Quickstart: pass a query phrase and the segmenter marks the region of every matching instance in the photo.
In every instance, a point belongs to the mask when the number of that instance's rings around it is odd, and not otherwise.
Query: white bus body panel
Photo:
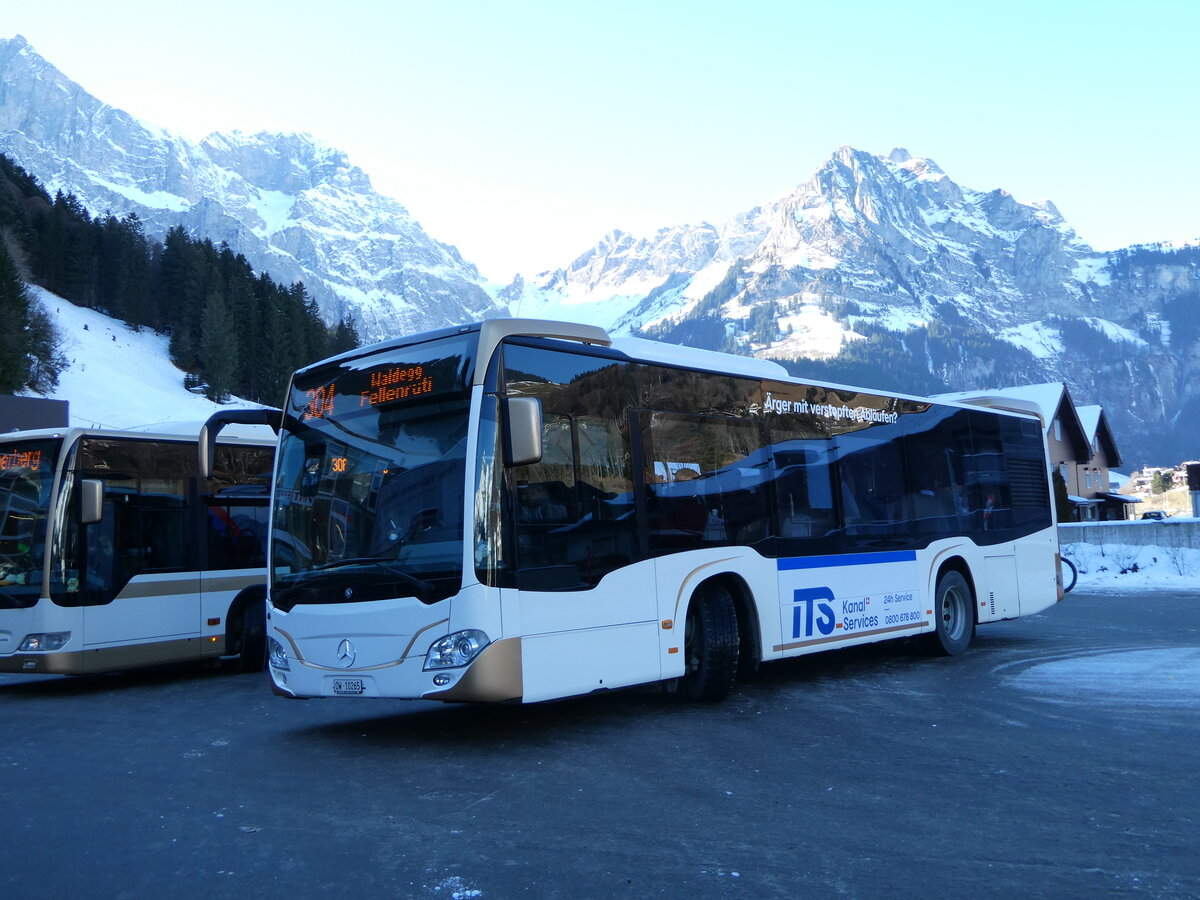
[[[593,590],[541,592],[504,590],[505,634],[521,637],[522,678],[525,700],[529,702],[654,681],[662,677],[658,647],[659,640],[658,601],[654,587],[654,562],[646,560],[612,572]]]
[[[700,584],[717,576],[741,591],[756,615],[763,661],[932,632],[937,574],[948,561],[965,568],[976,593],[977,620],[983,622],[1016,616],[1019,591],[1040,609],[1056,600],[1054,571],[1043,562],[1045,534],[1026,539],[1027,548],[996,554],[959,537],[940,541],[925,549],[771,559],[740,547],[716,547],[647,559],[609,574],[592,590],[535,592],[470,585],[454,598],[429,606],[407,599],[297,607],[287,613],[270,611],[270,633],[288,649],[292,669],[272,674],[281,690],[295,696],[332,696],[348,693],[334,686],[362,679],[362,697],[465,699],[433,684],[435,672],[422,670],[429,645],[446,634],[468,628],[484,630],[492,641],[519,642],[521,700],[535,702],[678,677],[683,674],[686,610]],[[356,657],[350,662],[338,655],[343,640],[352,641]],[[472,666],[446,671],[457,681],[464,681]]]
[[[83,607],[84,649],[199,636],[201,629],[200,583],[196,572],[135,575],[110,603]]]

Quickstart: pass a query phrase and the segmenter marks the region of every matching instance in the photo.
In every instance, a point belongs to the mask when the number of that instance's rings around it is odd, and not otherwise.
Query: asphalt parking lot
[[[610,897],[1200,897],[1200,615],[1194,594],[1076,594],[1038,617],[983,627],[966,656],[935,660],[899,642],[769,665],[721,705],[691,706],[656,691],[640,689],[534,706],[473,707],[363,700],[290,702],[271,695],[265,675],[237,675],[231,666],[188,667],[101,677],[0,676],[0,786],[6,822],[0,846],[0,893],[13,897]]]

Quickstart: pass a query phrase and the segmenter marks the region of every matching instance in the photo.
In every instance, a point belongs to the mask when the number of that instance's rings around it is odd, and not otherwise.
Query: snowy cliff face
[[[978,193],[959,187],[929,159],[917,159],[898,149],[885,159],[844,146],[795,191],[718,226],[707,224],[664,229],[644,240],[615,231],[567,267],[524,283],[519,291],[523,312],[566,313],[590,309],[590,320],[617,330],[658,324],[687,315],[727,273],[733,262],[741,260],[745,281],[722,309],[735,334],[762,302],[773,301],[792,326],[793,337],[769,334],[756,341],[747,334],[743,349],[762,355],[789,358],[835,353],[823,338],[813,345],[802,339],[806,319],[817,319],[837,302],[854,301],[865,315],[898,327],[930,321],[939,303],[949,301],[971,320],[991,328],[1006,328],[1054,313],[1075,314],[1104,278],[1105,257],[1079,240],[1052,205],[1024,206],[1004,192]],[[671,301],[647,305],[641,301],[654,292],[671,294]],[[853,340],[851,327],[841,333]]]
[[[0,150],[38,178],[49,191],[73,192],[92,214],[137,212],[150,234],[161,237],[170,226],[182,225],[194,236],[225,243],[279,283],[303,281],[330,321],[352,314],[365,340],[479,319],[506,312],[484,289],[480,273],[453,248],[430,238],[400,204],[375,192],[363,171],[350,165],[344,154],[305,135],[211,135],[198,145],[155,128],[97,100],[39,56],[23,39],[0,40]]]

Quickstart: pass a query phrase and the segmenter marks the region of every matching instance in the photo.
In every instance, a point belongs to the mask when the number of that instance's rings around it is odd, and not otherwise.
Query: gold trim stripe
[[[294,638],[285,630],[276,626],[274,630],[286,639],[291,647],[296,661],[306,667],[318,670],[338,673],[375,671],[398,666],[407,661],[409,652],[420,635],[433,628],[448,623],[448,617],[425,625],[416,631],[400,657],[393,661],[373,666],[346,669],[320,665],[306,660],[300,650]]]
[[[703,570],[739,558],[735,556],[714,560],[700,565],[687,574],[681,582],[677,595],[672,619],[677,620],[682,597],[690,581],[695,577]]]
[[[835,635],[809,640],[776,645],[772,649],[776,652],[780,652],[807,646],[811,646],[828,643],[846,641],[854,637],[870,635],[878,635],[928,626],[928,621],[893,626],[854,633],[853,636],[847,634]]]
[[[211,592],[230,590],[239,590],[253,585],[266,583],[266,574],[264,570],[256,574],[215,576],[207,573],[162,573],[136,576],[116,595],[115,600],[161,596],[175,596],[187,594],[198,594],[202,591]],[[186,576],[178,579],[168,579],[163,576],[179,574]]]

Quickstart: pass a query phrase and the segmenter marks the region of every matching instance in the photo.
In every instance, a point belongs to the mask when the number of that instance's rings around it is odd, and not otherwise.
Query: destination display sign
[[[0,449],[0,471],[9,472],[20,472],[24,471],[35,472],[39,470],[42,462],[42,450],[23,450],[15,449]]]
[[[439,387],[434,375],[423,365],[390,366],[364,373],[366,380],[356,373],[355,377],[325,384],[306,392],[307,405],[302,415],[303,420],[325,418],[333,413],[336,399],[348,397],[356,398],[358,407],[373,407],[401,402],[434,393]]]
[[[381,355],[362,368],[351,367],[313,372],[307,383],[298,381],[294,388],[293,399],[294,406],[302,421],[325,420],[372,409],[394,408],[462,391],[464,387],[463,356],[456,352],[444,352],[450,348],[442,347],[440,352],[417,353],[400,351],[390,357]]]

